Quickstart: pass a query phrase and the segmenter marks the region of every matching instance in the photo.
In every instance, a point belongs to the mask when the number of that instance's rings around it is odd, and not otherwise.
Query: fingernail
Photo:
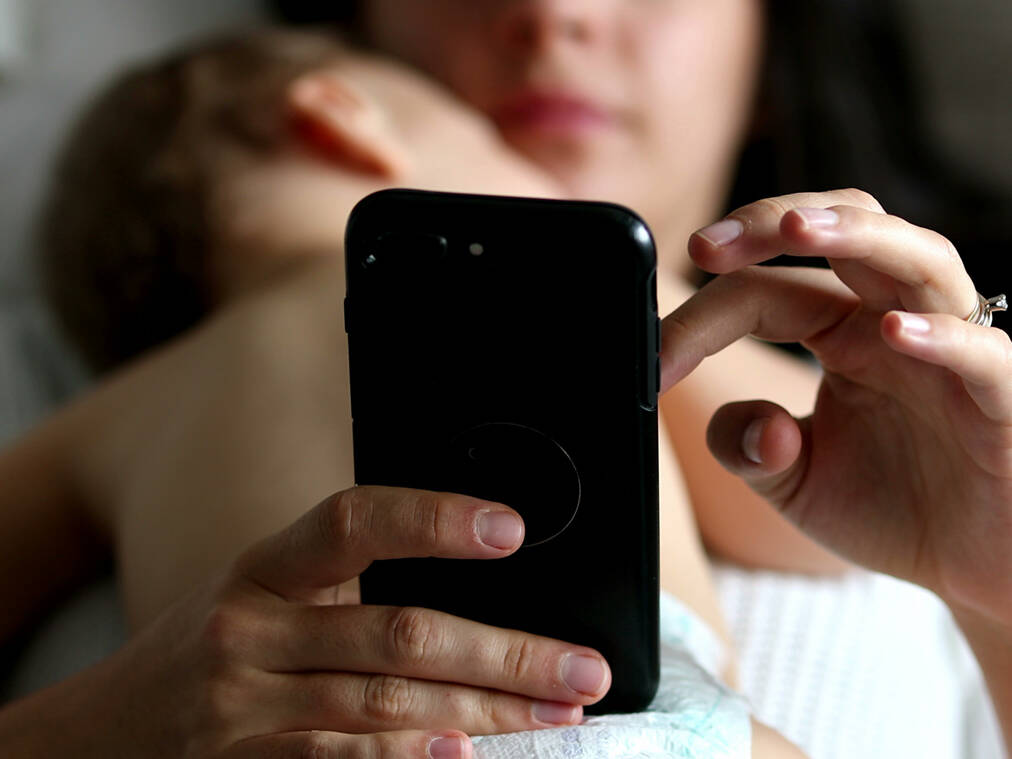
[[[532,704],[532,714],[535,720],[542,723],[555,725],[572,724],[578,721],[578,712],[581,708],[575,705],[543,701]]]
[[[760,441],[762,433],[769,420],[766,418],[761,418],[755,420],[749,424],[744,433],[742,440],[742,452],[748,460],[756,464],[762,464],[762,458],[760,452]]]
[[[428,749],[428,756],[432,759],[465,759],[466,755],[466,748],[464,739],[458,736],[452,736],[450,737],[438,737],[429,742]]]
[[[931,332],[931,323],[926,319],[913,313],[905,312],[897,312],[903,332],[913,335],[923,335]]]
[[[725,246],[735,241],[743,234],[744,228],[743,224],[739,221],[735,219],[726,219],[699,230],[697,234],[716,246]]]
[[[807,208],[800,208],[795,211],[805,219],[808,227],[815,228],[829,228],[837,226],[841,218],[838,213],[829,209]]]
[[[597,658],[581,655],[569,654],[564,660],[562,666],[562,677],[567,686],[574,691],[587,695],[595,695],[600,691],[606,676],[606,671],[602,663]]]
[[[523,531],[523,526],[520,520],[510,512],[494,511],[486,511],[479,516],[477,527],[479,539],[485,544],[498,549],[509,549],[518,545],[522,539]]]

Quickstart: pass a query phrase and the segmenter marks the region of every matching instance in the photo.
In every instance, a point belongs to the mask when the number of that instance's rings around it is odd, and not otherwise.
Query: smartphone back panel
[[[657,405],[659,333],[654,289],[655,255],[648,228],[634,213],[612,204],[458,195],[395,190],[367,196],[353,211],[347,231],[346,325],[349,340],[356,483],[458,492],[504,503],[522,513],[527,529],[524,546],[509,558],[487,561],[416,559],[375,562],[361,577],[363,603],[434,608],[496,626],[519,629],[597,648],[608,660],[614,674],[611,692],[588,713],[642,710],[653,699],[658,677],[658,608]]]

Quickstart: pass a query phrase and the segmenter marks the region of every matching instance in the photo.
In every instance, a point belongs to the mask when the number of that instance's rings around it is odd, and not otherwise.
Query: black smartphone
[[[658,522],[657,409],[660,333],[656,299],[656,256],[650,231],[636,214],[615,204],[388,190],[365,197],[351,213],[346,234],[347,290],[344,321],[348,332],[356,482],[461,493],[510,505],[525,519],[525,542],[512,556],[496,560],[403,559],[376,562],[360,577],[363,603],[433,608],[496,626],[522,630],[596,648],[607,658],[614,677],[609,694],[588,713],[639,711],[652,701],[658,682]]]

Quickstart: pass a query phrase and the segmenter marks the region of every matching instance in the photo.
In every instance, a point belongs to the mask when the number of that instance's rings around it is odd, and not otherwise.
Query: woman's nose
[[[586,45],[595,43],[605,25],[606,9],[614,0],[494,0],[489,3],[491,12],[495,14],[494,24],[500,41],[519,51],[530,52],[560,44]]]

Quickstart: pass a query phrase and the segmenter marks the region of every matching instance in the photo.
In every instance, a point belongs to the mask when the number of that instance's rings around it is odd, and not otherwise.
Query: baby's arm
[[[72,407],[52,417],[44,424],[0,453],[0,578],[4,611],[0,616],[0,647],[7,643],[48,609],[55,601],[90,578],[107,558],[108,552],[103,532],[84,509],[67,471],[66,441],[75,424],[76,408]]]
[[[127,616],[134,630],[142,627],[182,594],[221,569],[254,542],[296,520],[311,504],[353,484],[345,338],[340,308],[334,308],[335,294],[343,292],[341,258],[337,257],[292,274],[218,312],[199,328],[106,381],[87,401],[94,436],[74,448],[75,476],[114,531]]]

